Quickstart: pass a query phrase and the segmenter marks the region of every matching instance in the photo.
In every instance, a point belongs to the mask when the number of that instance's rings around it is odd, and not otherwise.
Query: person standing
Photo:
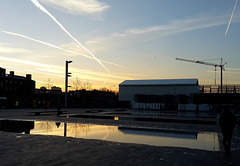
[[[221,114],[219,119],[219,123],[222,131],[223,141],[223,143],[224,149],[227,155],[229,155],[231,147],[231,143],[233,132],[237,122],[237,119],[235,115],[230,111],[228,107],[225,107],[223,112]]]
[[[57,116],[60,116],[61,112],[60,113],[61,105],[61,101],[59,99],[56,104],[57,112]]]
[[[16,101],[15,104],[15,108],[18,109],[19,105],[19,101]]]

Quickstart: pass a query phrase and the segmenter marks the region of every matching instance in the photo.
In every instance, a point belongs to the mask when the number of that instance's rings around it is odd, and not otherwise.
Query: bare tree
[[[47,89],[51,89],[52,85],[53,85],[50,80],[50,79],[49,77],[45,84],[45,86]]]
[[[105,87],[101,87],[103,88],[100,88],[100,91],[108,92],[109,90],[109,89]]]
[[[73,85],[72,89],[75,90],[80,90],[81,88],[81,82],[79,78],[77,76],[75,81],[73,81]]]
[[[87,82],[83,84],[83,87],[82,88],[86,90],[91,90],[92,89],[92,85],[87,79]]]

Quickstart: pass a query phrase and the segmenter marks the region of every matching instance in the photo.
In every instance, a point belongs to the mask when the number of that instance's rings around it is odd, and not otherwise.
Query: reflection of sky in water
[[[185,134],[162,132],[145,131],[131,130],[123,129],[119,130],[117,126],[92,125],[88,124],[81,124],[69,123],[65,124],[61,122],[59,127],[57,127],[56,122],[43,122],[39,121],[35,123],[35,128],[29,132],[32,134],[53,135],[72,137],[76,138],[95,139],[105,140],[118,142],[131,143],[144,144],[158,146],[186,147],[187,148],[208,150],[211,151],[219,151],[218,133],[202,132],[197,134]]]
[[[136,130],[132,129],[130,130],[126,128],[122,129],[123,128],[118,129],[125,134],[140,135],[152,136],[167,137],[187,139],[197,139],[197,133],[186,134],[184,133],[179,133],[179,132],[177,133],[173,131],[161,131],[155,132],[157,131]]]

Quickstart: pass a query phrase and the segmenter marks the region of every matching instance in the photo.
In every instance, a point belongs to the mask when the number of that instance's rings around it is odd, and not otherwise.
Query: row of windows
[[[34,82],[30,82],[28,81],[24,82],[24,81],[6,80],[0,80],[0,92],[10,93],[19,92],[28,92],[32,89],[35,89],[35,85]]]
[[[26,93],[24,94],[34,93],[34,90],[27,88],[26,89],[13,87],[5,87],[5,89],[0,89],[0,93],[1,91],[4,92],[5,90],[5,93],[10,93],[8,94],[17,93]]]
[[[24,83],[21,81],[16,81],[10,80],[6,80],[6,84],[10,83],[11,84],[16,84],[14,85],[18,84],[22,85]]]
[[[5,70],[0,69],[0,78],[3,79],[5,74]]]

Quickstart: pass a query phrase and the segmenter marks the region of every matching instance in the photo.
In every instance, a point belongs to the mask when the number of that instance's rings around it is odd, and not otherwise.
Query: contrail
[[[31,40],[45,45],[55,48],[68,52],[75,54],[81,55],[80,54],[75,52],[73,51],[68,50],[52,44],[42,41],[28,37],[27,36],[15,33],[6,31],[1,31],[4,33],[12,35],[17,36]],[[93,57],[89,57],[91,56],[81,54],[83,56],[88,58],[92,58]]]
[[[35,39],[24,35],[12,32],[6,31],[2,31],[2,32],[7,34],[16,36],[24,38],[30,40],[46,45],[54,48],[58,49],[74,54],[86,57],[87,58],[96,60],[92,57],[87,55],[81,54],[77,52],[66,49],[63,48],[49,43]],[[106,61],[102,60],[99,61],[113,65],[122,67],[121,65]]]
[[[231,24],[233,15],[238,2],[238,0],[236,0],[232,13],[227,27],[225,34],[225,37],[227,35],[230,25]]]
[[[58,22],[58,20],[50,13],[36,0],[31,0],[32,3],[42,11],[45,13],[57,23],[64,32],[70,37],[79,45],[93,57],[108,73],[108,76],[106,80],[104,81],[104,85],[105,84],[110,74],[110,71],[101,63],[102,62],[98,60],[95,56],[96,55],[94,55],[76,39],[68,32],[60,22]]]

